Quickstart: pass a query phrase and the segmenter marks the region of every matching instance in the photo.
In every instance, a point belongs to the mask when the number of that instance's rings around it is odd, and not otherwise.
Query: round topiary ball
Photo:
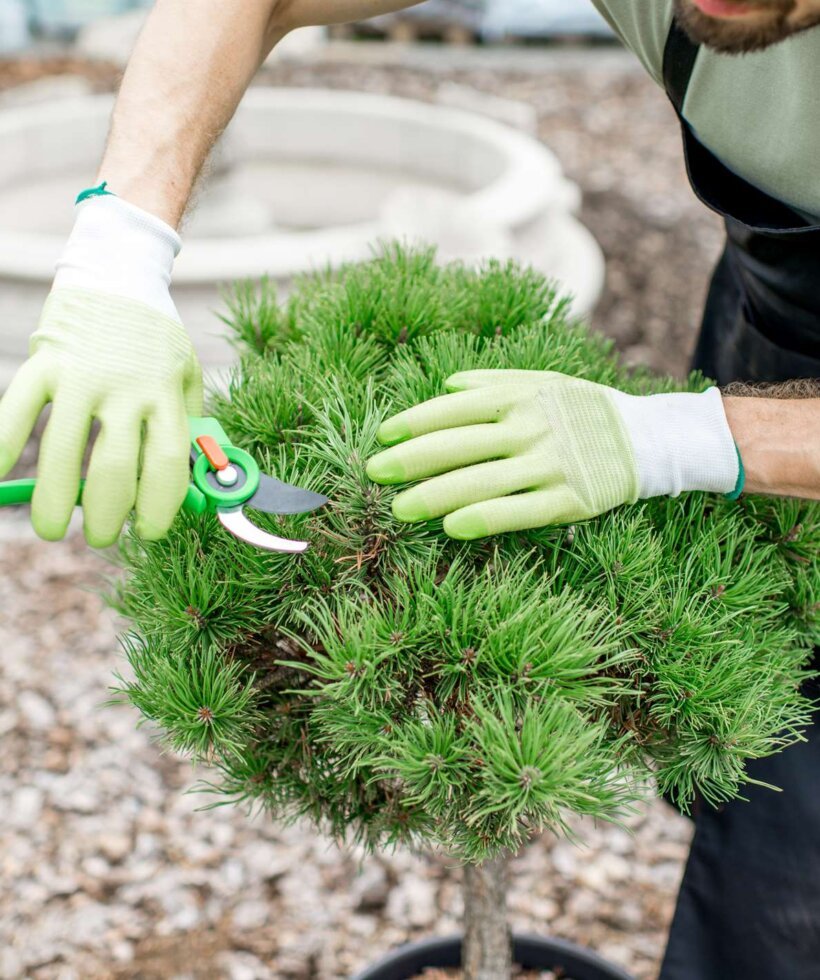
[[[471,863],[517,847],[541,830],[561,831],[572,813],[615,819],[645,792],[650,776],[685,808],[697,792],[714,802],[740,793],[747,760],[776,752],[797,738],[811,711],[800,691],[818,629],[820,510],[812,503],[749,497],[735,503],[706,493],[648,500],[574,527],[552,527],[466,544],[447,539],[438,520],[410,527],[391,517],[393,489],[376,486],[365,477],[365,461],[377,450],[376,431],[384,416],[443,392],[446,376],[475,367],[555,370],[639,393],[706,387],[698,375],[684,383],[622,368],[608,341],[568,318],[567,304],[541,276],[512,264],[489,263],[479,270],[436,265],[433,252],[387,246],[367,264],[303,280],[282,308],[269,284],[238,287],[225,314],[241,356],[226,393],[213,394],[211,408],[235,444],[252,453],[265,473],[328,494],[331,505],[304,517],[249,516],[267,530],[312,542],[304,557],[262,552],[232,538],[212,517],[180,516],[167,540],[150,544],[128,539],[118,604],[134,625],[123,641],[133,670],[120,692],[159,726],[174,749],[213,765],[216,799],[259,803],[277,817],[307,816],[329,832],[374,846],[408,839],[438,844]]]

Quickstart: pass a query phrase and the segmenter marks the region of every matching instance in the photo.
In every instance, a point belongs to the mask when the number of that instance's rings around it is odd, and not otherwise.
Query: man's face
[[[675,0],[676,16],[681,24],[694,40],[718,51],[737,54],[764,49],[790,36],[820,24],[820,0]]]

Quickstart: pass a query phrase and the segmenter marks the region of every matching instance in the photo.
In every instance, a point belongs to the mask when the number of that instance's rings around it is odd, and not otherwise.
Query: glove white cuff
[[[638,474],[640,499],[663,495],[676,496],[685,491],[706,491],[729,494],[735,490],[739,476],[739,463],[736,447],[727,420],[720,391],[713,387],[702,393],[675,393],[646,396],[634,396],[612,389],[610,395],[621,415],[631,440]]]
[[[173,262],[181,247],[181,241],[175,230],[155,216],[113,195],[91,197],[77,205],[75,224],[66,246],[57,264],[53,288],[77,288],[105,292],[139,301],[174,319],[180,319],[169,292]]]

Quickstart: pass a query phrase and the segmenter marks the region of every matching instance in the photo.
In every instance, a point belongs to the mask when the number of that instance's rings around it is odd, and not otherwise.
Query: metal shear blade
[[[329,501],[326,496],[285,483],[265,474],[260,474],[258,490],[244,505],[264,513],[287,515],[308,513],[325,505]],[[247,519],[241,507],[233,511],[220,509],[218,513],[220,523],[234,534],[247,542],[265,550],[297,554],[303,553],[310,547],[308,542],[285,539],[265,532]]]
[[[329,498],[321,494],[288,484],[264,474],[260,474],[258,489],[244,505],[266,513],[289,515],[308,513],[321,507],[329,502]]]
[[[308,542],[285,539],[271,534],[256,526],[245,516],[241,507],[230,509],[218,509],[216,513],[219,521],[234,536],[262,550],[294,554],[302,554],[310,547]]]

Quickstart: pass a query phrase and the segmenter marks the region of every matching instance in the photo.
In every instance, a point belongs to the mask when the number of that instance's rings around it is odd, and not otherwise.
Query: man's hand
[[[30,358],[19,370],[0,404],[0,477],[13,467],[45,403],[53,405],[40,450],[37,485],[32,502],[32,523],[39,536],[51,540],[63,537],[78,497],[82,459],[94,418],[102,425],[91,455],[83,497],[85,536],[91,545],[101,547],[113,543],[132,509],[136,508],[136,529],[141,536],[151,539],[165,535],[185,496],[188,484],[188,415],[201,415],[202,385],[199,363],[168,293],[171,266],[179,244],[176,233],[161,221],[112,196],[93,198],[80,205],[76,225],[59,265],[54,285],[30,344]]]
[[[470,371],[454,375],[445,382],[451,393],[409,409],[382,423],[379,440],[394,447],[371,458],[366,472],[377,484],[426,481],[396,496],[392,510],[399,521],[416,522],[444,516],[444,531],[453,538],[468,540],[504,532],[589,519],[626,502],[691,490],[733,493],[739,481],[739,459],[717,388],[700,394],[681,393],[639,397],[558,373],[521,371]]]

